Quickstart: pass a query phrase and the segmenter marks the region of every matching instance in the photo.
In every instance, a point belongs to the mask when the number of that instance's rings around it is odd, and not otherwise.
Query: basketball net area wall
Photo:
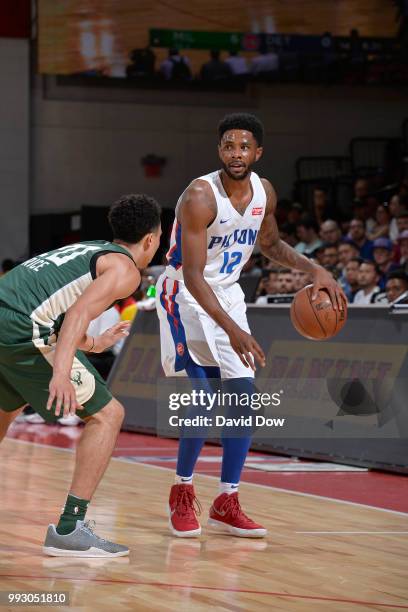
[[[255,435],[252,448],[289,455],[408,473],[408,337],[407,326],[408,314],[391,315],[387,306],[350,307],[347,323],[337,337],[325,342],[315,342],[304,339],[295,331],[290,321],[288,305],[277,305],[262,307],[248,305],[248,319],[253,335],[260,343],[267,357],[266,369],[257,369],[257,375],[276,383],[284,391],[280,412],[290,425],[287,436],[283,430],[276,434],[271,430],[264,438]],[[160,341],[157,315],[155,311],[137,313],[131,332],[110,376],[109,385],[114,395],[124,404],[126,413],[123,429],[157,435],[158,413],[157,391],[166,384],[160,362]],[[306,393],[291,402],[284,392],[312,381],[326,398],[326,402],[321,402],[320,391],[308,397]],[[324,407],[319,414],[319,403]]]

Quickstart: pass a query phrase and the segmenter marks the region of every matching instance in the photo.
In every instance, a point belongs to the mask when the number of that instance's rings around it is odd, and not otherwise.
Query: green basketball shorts
[[[49,344],[41,338],[33,338],[33,325],[31,320],[26,316],[0,305],[0,409],[10,413],[27,403],[48,422],[55,422],[57,418],[52,410],[47,412],[46,407],[48,397],[48,387],[52,376],[56,345],[55,341]],[[73,363],[71,374],[71,380],[75,388],[77,400],[85,409],[77,411],[78,417],[85,418],[96,413],[109,403],[112,398],[104,380],[81,351],[77,351]]]

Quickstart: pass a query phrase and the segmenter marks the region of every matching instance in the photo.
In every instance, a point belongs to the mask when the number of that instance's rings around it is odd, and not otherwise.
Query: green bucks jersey
[[[130,253],[124,248],[114,243],[103,241],[89,241],[69,245],[37,256],[16,267],[0,279],[0,304],[29,317],[33,324],[33,337],[48,337],[59,330],[65,313],[86,289],[96,277],[96,261],[99,256],[112,252],[124,254],[132,259]]]

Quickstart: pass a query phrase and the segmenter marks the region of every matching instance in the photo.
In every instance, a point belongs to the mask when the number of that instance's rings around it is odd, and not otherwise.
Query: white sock
[[[191,477],[180,476],[176,474],[175,477],[175,484],[180,484],[191,485],[193,481],[193,475],[189,476]]]
[[[227,494],[231,494],[238,491],[239,483],[232,483],[220,482],[219,485],[219,490],[220,494],[227,493]]]

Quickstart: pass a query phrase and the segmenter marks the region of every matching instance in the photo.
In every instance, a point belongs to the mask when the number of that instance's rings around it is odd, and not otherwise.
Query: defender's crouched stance
[[[127,334],[128,324],[121,322],[94,339],[86,334],[89,323],[115,302],[132,294],[140,283],[139,269],[147,266],[158,248],[160,240],[160,209],[156,201],[145,195],[124,196],[110,208],[109,219],[114,238],[113,242],[97,241],[77,243],[40,255],[15,268],[0,280],[0,441],[4,438],[10,424],[28,402],[46,421],[55,421],[62,411],[64,417],[77,412],[86,423],[76,451],[75,469],[69,494],[57,526],[49,525],[43,550],[48,555],[84,557],[115,557],[129,554],[129,548],[103,539],[95,534],[91,522],[84,520],[88,505],[109,462],[124,415],[124,408],[110,393],[105,382],[81,351],[102,352]]]

